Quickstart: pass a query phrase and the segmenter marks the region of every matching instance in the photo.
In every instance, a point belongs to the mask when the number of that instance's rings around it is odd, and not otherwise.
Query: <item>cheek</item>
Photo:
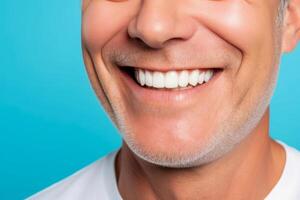
[[[240,66],[235,69],[239,71],[239,76],[234,78],[236,83],[245,83],[245,79],[251,82],[249,79],[258,79],[260,78],[265,80],[269,72],[274,66],[274,56],[276,49],[275,39],[276,35],[274,31],[275,24],[276,10],[275,6],[271,6],[268,2],[258,1],[252,1],[248,2],[240,0],[232,0],[230,1],[216,2],[210,5],[208,5],[206,13],[210,13],[206,17],[207,26],[218,35],[239,50],[242,54]],[[258,71],[262,72],[261,77],[254,76]]]
[[[87,46],[89,50],[98,50],[102,48],[110,39],[122,29],[126,27],[129,21],[134,14],[137,7],[137,3],[135,1],[131,2],[119,3],[108,1],[92,1],[88,6],[84,12],[82,16],[82,37],[83,43]],[[123,11],[126,10],[126,12]]]
[[[263,96],[265,92],[270,86],[276,71],[275,69],[276,65],[274,61],[275,45],[274,23],[276,14],[271,10],[276,10],[275,8],[261,1],[252,1],[251,3],[241,0],[231,0],[227,1],[217,2],[207,5],[206,9],[202,11],[203,15],[201,16],[206,26],[221,38],[236,48],[242,53],[241,62],[232,68],[235,73],[229,73],[227,74],[229,86],[232,90],[232,92],[228,94],[228,101],[223,105],[231,105],[237,107],[243,105],[243,109],[253,107],[260,100],[257,98]]]
[[[198,13],[201,12],[198,15],[208,28],[234,46],[242,51],[242,52],[247,54],[249,50],[256,48],[257,51],[259,45],[261,47],[264,42],[270,38],[270,32],[272,31],[273,21],[273,14],[270,10],[270,6],[266,3],[258,1],[254,2],[248,2],[245,0],[229,0],[227,1],[212,1],[211,3],[207,3]],[[196,9],[194,13],[197,13]]]

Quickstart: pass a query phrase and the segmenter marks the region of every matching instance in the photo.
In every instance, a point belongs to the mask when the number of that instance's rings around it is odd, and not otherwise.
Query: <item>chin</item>
[[[198,123],[202,120],[193,121],[177,120],[177,126],[172,126],[170,121],[164,121],[160,120],[160,123],[153,123],[153,121],[149,120],[144,121],[132,120],[136,123],[131,123],[128,118],[125,124],[134,126],[123,126],[121,132],[124,141],[133,154],[139,158],[147,162],[158,166],[172,168],[188,168],[201,166],[217,160],[228,153],[248,135],[250,134],[257,124],[262,116],[263,111],[258,118],[257,114],[254,121],[252,117],[248,118],[246,116],[234,115],[232,117],[222,121],[215,121],[215,124],[207,123]],[[152,125],[157,124],[157,126]]]
[[[216,148],[218,142],[216,138],[222,139],[221,137],[217,137],[212,133],[199,130],[196,133],[195,130],[177,130],[175,129],[166,131],[161,124],[160,129],[150,129],[150,128],[139,131],[135,129],[122,133],[125,143],[134,154],[139,158],[149,163],[163,167],[176,168],[185,168],[198,166],[209,162],[217,158]]]

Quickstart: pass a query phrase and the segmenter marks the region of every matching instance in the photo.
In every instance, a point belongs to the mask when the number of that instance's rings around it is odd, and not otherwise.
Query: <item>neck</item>
[[[239,144],[231,151],[221,158],[208,164],[192,168],[178,169],[166,168],[148,163],[142,160],[132,153],[125,143],[123,145],[119,155],[118,155],[116,164],[117,168],[118,183],[119,191],[124,199],[196,199],[228,199],[263,199],[272,189],[279,179],[282,172],[285,161],[285,153],[282,147],[278,144],[270,139],[269,134],[269,109],[264,116],[256,128]]]

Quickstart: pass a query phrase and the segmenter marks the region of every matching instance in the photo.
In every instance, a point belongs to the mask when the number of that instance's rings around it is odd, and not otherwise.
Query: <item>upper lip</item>
[[[191,70],[200,69],[200,70],[217,69],[222,69],[225,67],[221,66],[203,66],[199,65],[185,66],[177,66],[165,65],[161,66],[149,65],[140,65],[136,66],[126,65],[119,65],[117,66],[121,68],[124,67],[131,67],[136,69],[140,69],[152,71],[158,71],[162,72],[171,71]]]
[[[216,52],[215,54],[211,53],[200,55],[193,55],[193,52],[186,56],[184,55],[188,53],[178,51],[177,53],[172,53],[171,51],[167,53],[162,52],[161,54],[148,54],[143,54],[138,51],[126,52],[121,52],[117,51],[113,53],[111,58],[113,62],[116,66],[121,68],[124,67],[129,67],[147,70],[152,71],[159,71],[163,72],[170,71],[188,70],[203,69],[201,70],[210,69],[224,69],[228,67],[230,63],[228,61],[227,56],[223,56],[223,54]]]

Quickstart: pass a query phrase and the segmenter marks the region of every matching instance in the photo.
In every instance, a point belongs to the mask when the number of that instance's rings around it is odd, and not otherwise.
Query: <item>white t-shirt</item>
[[[28,200],[100,200],[122,200],[118,190],[114,165],[117,152],[116,151],[96,161],[80,170],[68,177],[58,182],[36,194],[28,198]],[[281,142],[286,152],[286,163],[282,174],[279,180],[273,189],[265,199],[266,200],[300,200],[300,152],[297,150]]]

